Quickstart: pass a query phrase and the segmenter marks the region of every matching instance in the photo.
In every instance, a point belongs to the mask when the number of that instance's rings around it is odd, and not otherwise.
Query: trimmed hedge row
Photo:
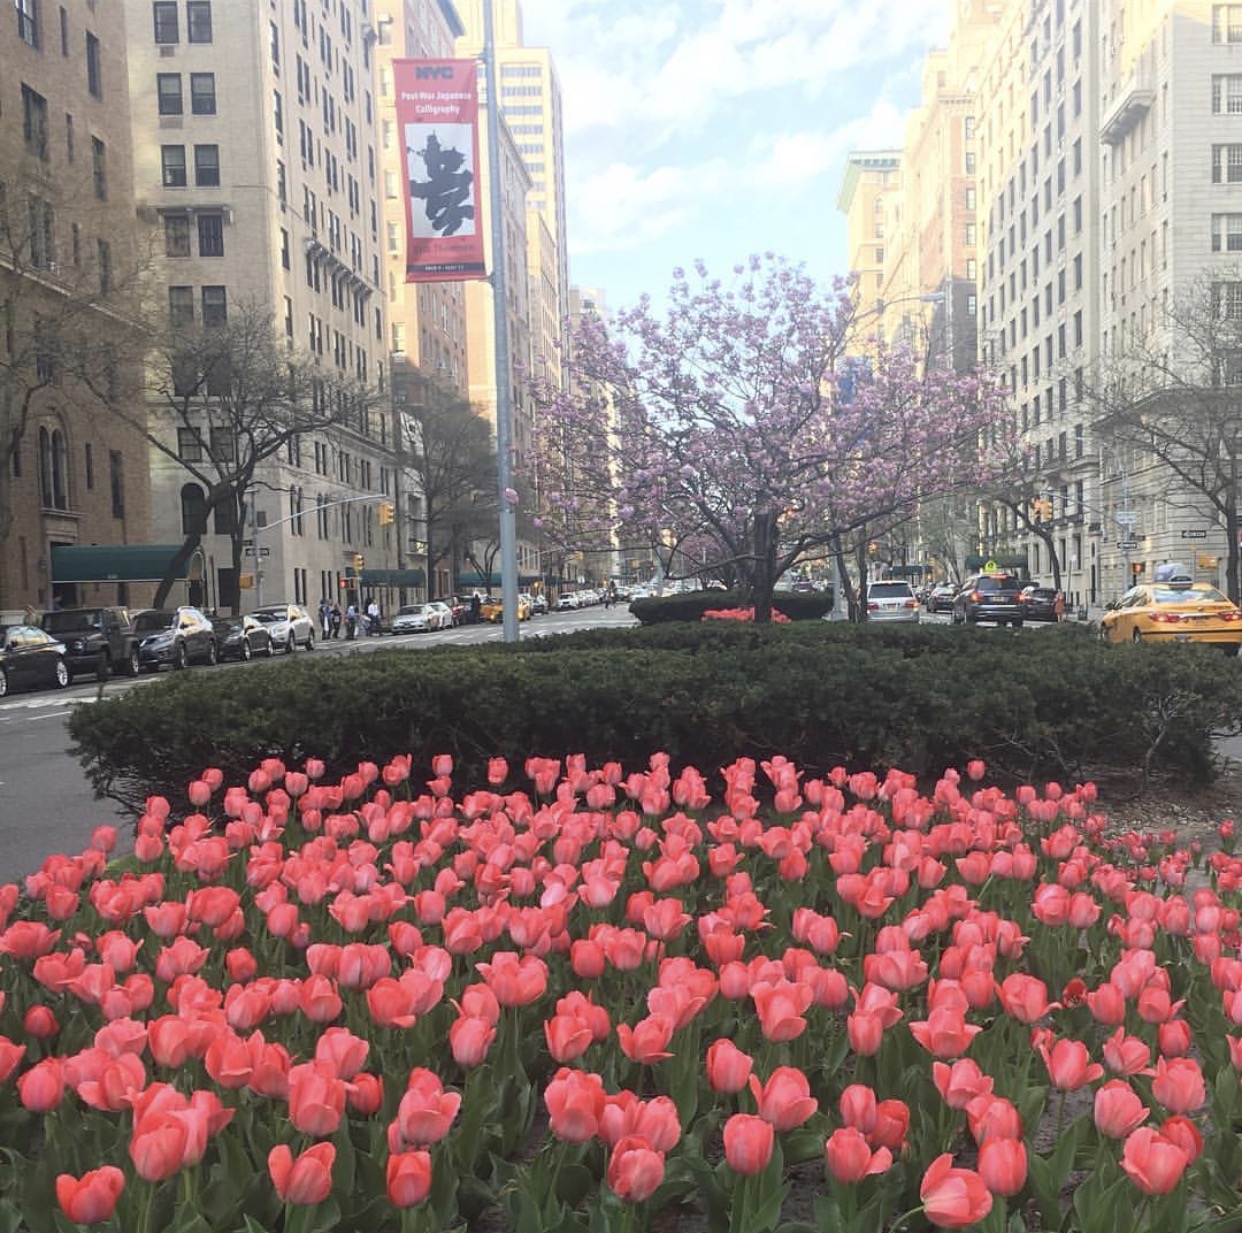
[[[735,593],[727,591],[705,590],[636,600],[630,602],[629,611],[645,626],[671,622],[701,622],[704,612],[732,609],[743,606],[741,598]],[[798,593],[781,591],[773,597],[773,606],[794,622],[820,620],[832,609],[831,595],[820,593]]]
[[[415,754],[414,782],[429,776],[432,755],[452,753],[461,783],[483,784],[488,758],[502,754],[517,771],[528,757],[584,753],[592,764],[617,759],[628,770],[644,766],[653,750],[709,772],[744,755],[762,759],[780,752],[815,775],[841,764],[855,770],[901,767],[926,777],[982,756],[1000,776],[1080,779],[1103,768],[1169,772],[1188,781],[1207,781],[1213,772],[1212,733],[1237,729],[1242,715],[1242,677],[1235,662],[1195,646],[1103,648],[1075,625],[1032,633],[935,627],[856,626],[821,623],[798,626],[708,625],[589,631],[517,644],[308,657],[224,673],[184,673],[74,711],[69,728],[95,790],[137,808],[152,793],[183,798],[185,785],[211,765],[238,783],[266,756],[298,765],[310,756],[324,759],[332,775],[400,753]]]

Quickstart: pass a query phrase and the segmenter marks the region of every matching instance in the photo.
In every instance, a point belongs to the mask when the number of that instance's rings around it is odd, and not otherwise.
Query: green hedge
[[[743,606],[740,598],[735,592],[707,590],[635,600],[630,603],[629,610],[644,626],[672,622],[700,622],[705,612],[731,609]],[[774,596],[773,606],[795,622],[820,620],[832,609],[832,599],[829,593],[797,593],[781,591]]]
[[[982,756],[1000,776],[1079,779],[1102,768],[1170,772],[1190,782],[1211,778],[1213,731],[1236,730],[1242,711],[1242,677],[1235,662],[1195,646],[1104,648],[1073,624],[1032,632],[946,627],[855,626],[822,622],[801,626],[677,625],[530,639],[518,644],[309,657],[218,673],[187,672],[74,711],[69,728],[96,791],[137,806],[151,793],[184,800],[184,786],[211,765],[239,783],[262,758],[277,755],[293,766],[315,755],[337,773],[402,752],[415,754],[415,779],[427,778],[433,754],[451,753],[464,783],[482,784],[488,758],[503,754],[519,774],[526,757],[583,753],[593,763],[619,759],[629,770],[645,765],[652,751],[666,750],[677,765],[695,764],[707,774],[745,754],[760,759],[780,752],[816,775],[838,764],[857,770],[897,766],[927,777]]]

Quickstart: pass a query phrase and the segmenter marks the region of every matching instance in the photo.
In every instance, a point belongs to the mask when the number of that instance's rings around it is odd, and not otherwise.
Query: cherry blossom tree
[[[536,384],[534,393],[541,410],[537,448],[544,537],[576,551],[653,552],[669,575],[733,578],[763,621],[770,617],[773,587],[781,574],[811,554],[851,555],[869,527],[899,520],[926,498],[975,487],[1008,451],[992,447],[1010,423],[1000,386],[985,374],[957,375],[932,367],[908,350],[890,349],[865,334],[875,315],[860,310],[851,280],[820,286],[801,268],[768,254],[736,267],[727,285],[698,264],[694,278],[676,270],[664,313],[657,313],[648,296],[610,322],[588,317],[567,341],[569,381],[562,390]]]

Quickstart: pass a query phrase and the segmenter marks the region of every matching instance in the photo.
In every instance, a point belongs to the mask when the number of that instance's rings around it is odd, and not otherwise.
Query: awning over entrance
[[[171,561],[182,546],[176,545],[62,545],[52,547],[52,582],[57,583],[74,583],[107,581],[130,582],[156,582],[162,580]],[[186,579],[189,573],[187,561],[176,574],[177,579]]]
[[[364,588],[369,586],[386,587],[422,587],[424,579],[424,571],[420,569],[396,569],[364,568],[361,572],[361,583]]]

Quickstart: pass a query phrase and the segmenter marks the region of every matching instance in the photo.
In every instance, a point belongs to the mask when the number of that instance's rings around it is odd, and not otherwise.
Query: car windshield
[[[991,592],[1005,590],[1012,590],[1016,588],[1016,580],[1009,576],[983,576],[978,579],[975,589],[984,592]]]
[[[266,610],[258,610],[251,614],[256,620],[265,623],[272,623],[288,619],[287,615],[283,610],[278,612]]]
[[[869,597],[886,598],[909,598],[912,594],[910,587],[907,583],[891,582],[879,582],[870,584],[868,591]]]
[[[96,610],[50,612],[45,614],[42,620],[42,627],[50,633],[58,633],[84,629],[102,629],[102,614]]]
[[[399,615],[420,615],[423,611],[423,605],[408,605],[400,608]]]
[[[170,628],[176,621],[178,615],[174,612],[156,612],[141,613],[135,620],[135,629],[141,632],[148,632]]]

